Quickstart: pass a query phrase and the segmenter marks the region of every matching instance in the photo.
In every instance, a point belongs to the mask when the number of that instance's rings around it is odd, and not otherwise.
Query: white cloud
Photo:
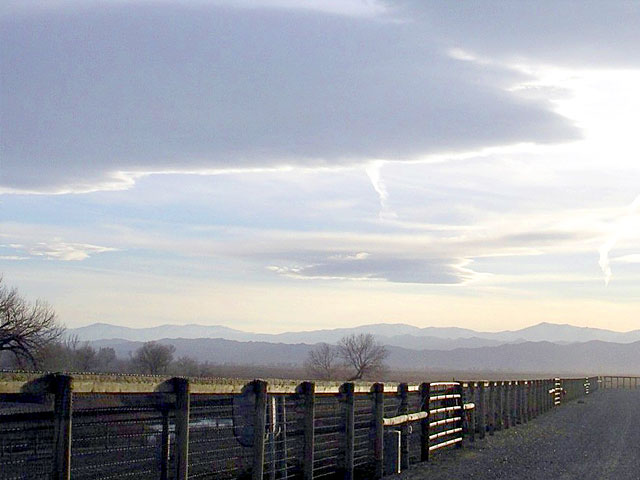
[[[25,252],[33,257],[43,257],[48,259],[64,261],[80,261],[85,260],[92,255],[108,252],[116,251],[118,249],[88,244],[53,241],[54,242],[36,242],[28,245],[16,244],[9,245],[12,249]],[[6,256],[2,259],[23,260],[30,257],[18,256]]]
[[[616,245],[620,239],[628,235],[632,232],[636,233],[640,232],[640,194],[624,211],[618,218],[606,242],[600,247],[599,251],[600,255],[599,264],[603,272],[605,285],[608,285],[612,276],[612,272],[610,264],[609,253]]]

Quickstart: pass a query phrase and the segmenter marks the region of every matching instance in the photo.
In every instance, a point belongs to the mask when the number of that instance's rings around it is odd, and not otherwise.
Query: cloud
[[[2,247],[9,248],[15,251],[21,251],[26,253],[32,257],[41,257],[54,260],[67,261],[80,261],[85,260],[92,255],[107,252],[115,251],[118,249],[88,244],[59,242],[37,242],[30,245],[13,244],[0,246]],[[14,255],[12,256],[5,256],[1,259],[22,260],[29,259],[27,257]]]
[[[525,142],[549,143],[577,138],[579,132],[544,100],[528,99],[507,89],[527,78],[510,68],[456,60],[447,53],[447,38],[423,21],[404,22],[385,10],[373,15],[340,15],[275,5],[270,8],[236,8],[204,2],[186,6],[171,2],[94,3],[76,9],[22,10],[20,14],[0,17],[0,60],[4,66],[0,95],[0,128],[3,132],[3,174],[0,187],[6,192],[81,192],[129,187],[137,177],[149,172],[208,172],[263,168],[365,165],[373,159],[403,160],[420,159],[426,155]]]
[[[614,248],[620,239],[626,237],[633,229],[637,230],[638,218],[640,211],[640,194],[631,204],[626,207],[624,213],[620,214],[615,226],[613,228],[604,244],[599,249],[599,264],[603,272],[605,285],[608,286],[612,277],[612,273],[609,256],[610,251]]]
[[[627,255],[615,257],[611,259],[610,260],[617,263],[628,263],[633,264],[640,263],[640,254],[631,254]]]
[[[384,162],[380,161],[375,161],[368,164],[365,170],[372,184],[372,185],[379,197],[380,206],[379,219],[385,219],[390,218],[392,219],[397,218],[397,214],[388,206],[388,198],[389,196],[386,185],[381,175],[381,172]]]
[[[386,256],[368,256],[364,258],[346,258],[338,259],[334,257],[327,258],[324,262],[305,266],[279,267],[270,265],[269,269],[279,274],[298,278],[332,280],[381,280],[396,283],[442,284],[447,285],[460,284],[472,279],[476,273],[463,267],[468,261],[456,259],[433,258],[429,259],[421,258],[402,258]]]

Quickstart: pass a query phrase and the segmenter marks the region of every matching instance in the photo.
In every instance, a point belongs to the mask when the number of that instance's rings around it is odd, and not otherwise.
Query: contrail
[[[379,197],[380,206],[379,219],[390,218],[397,218],[397,214],[393,210],[389,208],[387,201],[388,201],[388,192],[385,184],[381,177],[381,169],[384,163],[383,161],[373,161],[368,164],[365,170],[373,186]]]
[[[629,230],[633,221],[633,216],[637,214],[640,207],[640,195],[638,195],[632,203],[627,208],[627,212],[620,221],[618,227],[607,240],[599,249],[599,265],[603,271],[605,286],[609,286],[608,285],[612,276],[609,254],[611,250],[622,236]]]

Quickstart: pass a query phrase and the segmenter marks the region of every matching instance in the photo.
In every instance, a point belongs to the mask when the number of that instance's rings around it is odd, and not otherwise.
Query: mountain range
[[[119,357],[127,357],[146,341],[153,340],[176,346],[175,357],[186,356],[220,365],[302,366],[314,344],[322,342],[337,343],[342,337],[355,333],[371,333],[386,346],[389,353],[386,363],[392,369],[408,371],[522,372],[581,375],[586,374],[640,374],[640,330],[622,332],[560,324],[542,323],[521,329],[496,332],[485,332],[459,328],[426,327],[422,328],[404,324],[371,324],[357,327],[274,334],[251,333],[217,325],[167,325],[145,328],[132,328],[101,323],[68,330],[81,341],[88,341],[95,347],[113,347]]]
[[[322,342],[337,343],[342,337],[355,333],[372,333],[382,344],[413,349],[449,350],[459,348],[475,348],[496,346],[509,343],[536,342],[548,342],[562,344],[596,341],[623,343],[631,343],[640,341],[640,330],[622,332],[563,324],[555,324],[543,322],[523,329],[494,332],[485,332],[453,327],[429,327],[421,328],[405,324],[374,324],[355,327],[269,334],[247,332],[219,325],[165,325],[143,328],[135,328],[99,323],[68,330],[81,341],[89,341],[109,339],[118,339],[142,342],[167,338],[216,338],[228,340],[294,344],[300,343],[313,344]]]

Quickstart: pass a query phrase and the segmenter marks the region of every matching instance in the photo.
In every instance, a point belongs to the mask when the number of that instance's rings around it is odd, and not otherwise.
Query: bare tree
[[[20,296],[15,288],[7,288],[0,276],[0,352],[8,351],[14,356],[17,363],[22,366],[26,361],[36,368],[39,362],[41,352],[49,345],[58,340],[63,335],[64,329],[58,322],[54,310],[45,302],[38,300],[32,303]]]
[[[196,360],[190,357],[185,356],[181,356],[174,362],[172,366],[171,371],[177,375],[181,376],[196,377],[201,375],[201,364]]]
[[[98,366],[97,351],[87,342],[79,347],[75,348],[72,352],[72,364],[75,371],[86,372],[95,371]]]
[[[376,341],[374,335],[362,333],[360,334],[353,334],[342,338],[339,342],[337,347],[339,356],[341,357],[347,367],[353,369],[354,373],[349,380],[359,380],[380,372],[384,367],[384,360],[388,356],[388,352],[384,346]]]
[[[172,360],[176,348],[172,345],[165,345],[152,341],[144,343],[133,355],[132,361],[135,368],[142,373],[153,374],[158,374],[165,373]]]
[[[113,370],[116,365],[117,361],[117,357],[114,349],[110,347],[101,347],[98,351],[96,355],[97,367],[99,371],[106,372]]]
[[[335,378],[338,372],[338,359],[336,347],[330,345],[322,342],[309,352],[305,365],[306,372],[315,378],[328,380],[329,379]]]

